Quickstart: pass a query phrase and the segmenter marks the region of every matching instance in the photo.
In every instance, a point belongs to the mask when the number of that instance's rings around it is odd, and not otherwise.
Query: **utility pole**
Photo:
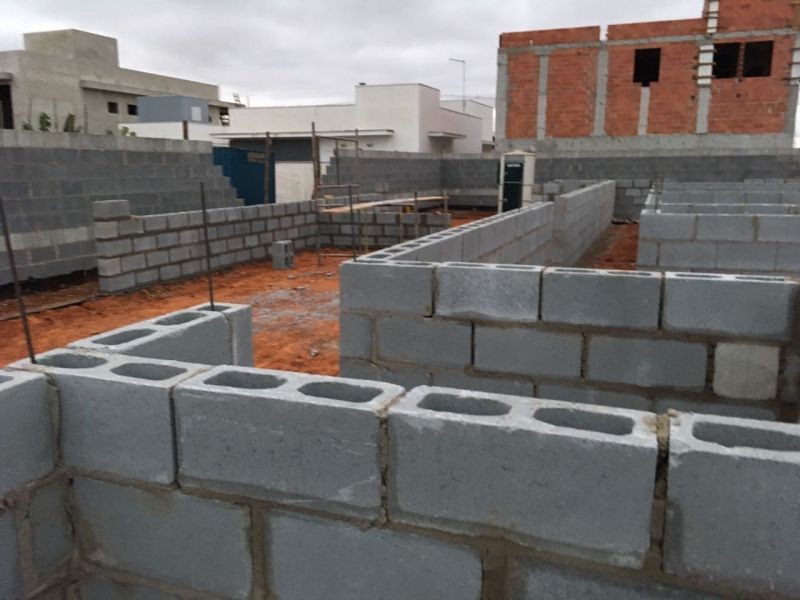
[[[449,58],[450,62],[460,63],[462,66],[462,112],[466,114],[466,60],[464,59]]]

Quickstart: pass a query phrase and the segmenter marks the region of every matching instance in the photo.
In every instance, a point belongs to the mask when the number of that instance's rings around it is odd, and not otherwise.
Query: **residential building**
[[[790,144],[796,131],[798,87],[800,80],[800,52],[796,28],[798,3],[791,0],[706,0],[702,16],[694,19],[609,26],[604,40],[598,27],[502,33],[499,43],[497,97],[497,135],[499,148],[528,147],[542,141],[561,138],[624,137],[657,135],[752,134],[786,134]]]
[[[138,116],[137,99],[144,96],[185,96],[205,100],[208,104],[208,121],[218,124],[233,104],[219,101],[219,86],[122,68],[119,63],[116,39],[87,32],[71,29],[59,31],[28,33],[24,35],[24,50],[0,51],[0,128],[19,129],[29,125],[38,130],[41,113],[48,115],[54,129],[63,129],[70,114],[75,127],[89,133],[101,134],[117,130],[121,123],[137,122]]]

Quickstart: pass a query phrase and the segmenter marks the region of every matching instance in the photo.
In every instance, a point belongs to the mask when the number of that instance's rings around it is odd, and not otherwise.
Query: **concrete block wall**
[[[122,600],[126,598],[245,600],[272,597],[288,600],[437,598],[459,600],[598,597],[643,598],[797,597],[800,581],[791,559],[798,551],[796,470],[800,464],[800,426],[679,413],[657,417],[642,411],[437,387],[420,387],[410,391],[391,384],[222,365],[216,366],[63,348],[41,356],[38,366],[22,361],[2,376],[49,384],[51,405],[62,418],[59,436],[48,438],[64,476],[30,505],[31,522],[47,526],[31,530],[31,556],[36,556],[36,539],[49,541],[38,560],[52,565],[60,547],[70,549],[70,569],[54,588],[6,597]],[[0,512],[0,554],[14,559],[19,551],[5,512]],[[50,468],[47,452],[33,451],[35,468],[21,477],[34,477]],[[0,584],[18,581],[13,559],[0,561]],[[20,413],[0,424],[13,427],[30,420]],[[30,412],[36,405],[27,397],[17,403]],[[74,530],[74,545],[58,534]],[[0,410],[9,406],[0,387]],[[636,319],[648,321],[646,309]]]
[[[109,293],[123,291],[159,282],[172,280],[199,274],[206,269],[206,253],[202,210],[143,216],[131,216],[131,206],[125,199],[95,203],[95,235],[97,239],[97,259],[100,290]],[[316,210],[313,200],[295,203],[214,209],[208,211],[211,267],[217,269],[244,262],[267,258],[271,244],[277,241],[292,240],[297,250],[313,245],[318,231]]]
[[[722,214],[674,213],[648,209],[641,213],[637,264],[640,268],[691,271],[778,274],[800,274],[800,215],[774,214]]]
[[[392,246],[405,240],[414,239],[450,228],[451,218],[449,214],[422,213],[404,213],[393,211],[359,211],[355,213],[355,227],[353,227],[350,213],[330,213],[322,212],[318,214],[320,245],[330,247],[351,248],[355,239],[357,248],[380,248]]]
[[[74,551],[73,532],[66,510],[66,500],[68,481],[60,459],[58,444],[58,416],[57,395],[47,378],[41,374],[9,371],[1,371],[0,376],[0,454],[4,458],[0,470],[0,598],[12,600],[59,598],[72,580]]]
[[[199,207],[199,182],[205,183],[209,207],[241,206],[234,190],[219,168],[212,163],[209,144],[164,140],[16,131],[1,131],[0,136],[0,194],[4,198],[18,266],[22,278],[44,278],[92,269],[96,266],[91,205],[96,201],[123,197],[129,199],[135,213],[146,214],[190,210]],[[10,277],[6,253],[3,247],[0,251],[0,284],[9,283]]]
[[[800,284],[789,279],[727,275],[617,271],[460,263],[410,262],[377,259],[345,263],[341,268],[341,375],[411,385],[442,385],[478,390],[510,392],[532,396],[661,412],[673,408],[775,420],[791,413],[799,398],[789,364],[796,360],[795,316]]]

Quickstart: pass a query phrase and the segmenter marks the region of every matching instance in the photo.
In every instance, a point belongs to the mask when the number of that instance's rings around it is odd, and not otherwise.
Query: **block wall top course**
[[[650,542],[650,518],[657,451],[652,414],[482,393],[423,387],[415,389],[389,410],[390,463],[389,518],[399,522],[443,528],[472,535],[484,535],[496,532],[548,549],[619,565],[640,567]],[[441,460],[437,456],[449,456],[446,466]],[[492,447],[492,454],[479,449]],[[557,469],[552,461],[563,462]],[[586,504],[586,494],[594,499]]]

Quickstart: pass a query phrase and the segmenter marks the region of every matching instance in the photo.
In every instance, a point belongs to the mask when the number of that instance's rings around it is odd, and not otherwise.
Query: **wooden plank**
[[[366,210],[371,208],[390,207],[395,206],[399,207],[408,206],[413,206],[414,202],[414,198],[398,199],[358,203],[353,205],[353,210]],[[432,206],[443,203],[447,197],[445,196],[422,196],[417,199],[418,204],[426,203]],[[333,214],[347,212],[350,210],[346,205],[341,207],[337,207],[322,209],[322,212]]]

